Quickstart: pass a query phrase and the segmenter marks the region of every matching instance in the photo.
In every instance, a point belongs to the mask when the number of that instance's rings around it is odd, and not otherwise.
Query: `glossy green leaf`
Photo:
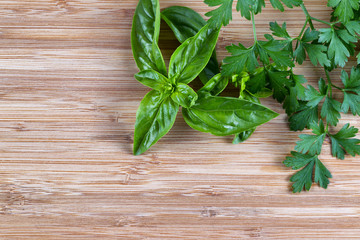
[[[188,39],[177,48],[171,57],[169,67],[169,78],[173,78],[175,81],[173,82],[188,84],[198,76],[200,72],[204,69],[208,62],[216,45],[220,29],[212,28],[207,25],[206,24],[195,36]]]
[[[256,127],[253,128],[236,134],[235,135],[232,143],[234,144],[238,144],[243,142],[250,138],[255,131],[256,129]],[[244,99],[255,103],[260,104],[260,100],[256,97],[254,97],[254,96],[244,92],[245,93],[241,95],[245,98]]]
[[[131,35],[131,44],[134,58],[138,67],[140,71],[150,69],[156,70],[166,76],[167,72],[165,63],[162,55],[160,50],[158,46],[158,42],[160,29],[160,8],[158,0],[141,0],[138,4],[134,14]]]
[[[183,116],[188,125],[196,130],[204,132],[208,132],[214,135],[222,136],[236,134],[253,128],[269,121],[279,115],[264,106],[245,100],[227,97],[217,97],[211,96],[203,99],[199,99],[197,103],[189,109],[183,109]]]
[[[183,107],[188,108],[195,104],[195,102],[198,98],[198,96],[194,90],[192,88],[185,84],[179,83],[176,87],[174,92],[172,93],[171,97],[173,101],[177,103]]]
[[[195,11],[187,7],[181,6],[171,6],[162,10],[161,15],[162,18],[172,30],[175,36],[181,44],[189,38],[194,36],[198,33],[200,29],[206,25],[206,21],[202,17],[202,16]]]
[[[211,78],[202,88],[198,90],[198,94],[203,97],[203,96],[207,96],[211,95],[215,96],[219,94],[225,89],[228,84],[229,81],[227,77],[222,76],[222,74],[220,73]]]
[[[161,13],[162,19],[167,23],[174,33],[179,42],[182,43],[189,38],[194,36],[198,33],[200,29],[206,25],[206,21],[202,17],[202,16],[195,11],[189,8],[181,6],[174,6],[164,9]],[[220,72],[219,65],[216,56],[216,51],[214,50],[212,55],[208,63],[204,69],[199,75],[199,77],[203,84],[204,84],[215,75]]]
[[[235,134],[234,138],[232,143],[234,144],[238,144],[243,142],[250,138],[253,133],[255,132],[256,128],[251,128],[253,129],[250,129],[246,131],[240,132],[242,133]]]
[[[264,88],[259,91],[255,93],[251,93],[249,92],[251,95],[257,98],[265,98],[269,97],[273,95],[273,91],[272,90],[267,88]]]
[[[163,91],[167,89],[167,90],[171,90],[172,86],[170,82],[165,76],[158,72],[154,70],[149,70],[151,69],[147,70],[144,70],[136,74],[135,73],[135,78],[144,85],[159,91]]]
[[[142,154],[154,144],[170,130],[175,120],[177,113],[179,109],[179,105],[172,100],[169,95],[165,95],[155,90],[152,90],[146,95],[140,104],[137,112],[136,119],[134,138],[134,146],[133,150],[135,155]]]

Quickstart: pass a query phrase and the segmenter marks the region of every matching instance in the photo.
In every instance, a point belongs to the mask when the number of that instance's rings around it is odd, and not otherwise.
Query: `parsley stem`
[[[329,123],[326,123],[326,127],[325,132],[327,134],[329,134]]]
[[[298,35],[296,44],[295,49],[297,49],[299,44],[299,42],[305,30],[308,23],[308,17],[305,21],[305,22],[303,26],[299,35]],[[294,58],[295,60],[295,57]]]
[[[333,84],[331,84],[332,86],[333,87],[337,89],[342,91],[343,89]]]
[[[304,24],[298,37],[299,41],[302,36],[304,32],[309,21],[308,20],[307,18]]]
[[[254,41],[256,44],[257,40],[256,28],[255,23],[255,17],[254,17],[255,15],[253,11],[251,11],[251,16],[253,31],[254,37]]]
[[[311,19],[312,20],[322,23],[326,24],[330,26],[334,25],[333,24],[329,22],[313,17],[310,17]]]
[[[316,29],[315,28],[313,25],[312,20],[312,18],[306,8],[304,4],[303,3],[299,5],[301,6],[301,7],[306,16],[308,22],[311,29],[312,30]]]
[[[332,98],[332,85],[333,85],[331,81],[331,79],[329,73],[327,69],[325,69],[324,68],[327,79],[328,83],[328,87],[329,97]]]

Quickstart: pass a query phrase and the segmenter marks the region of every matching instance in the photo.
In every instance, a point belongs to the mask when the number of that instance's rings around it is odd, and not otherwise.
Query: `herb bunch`
[[[160,12],[159,0],[140,0],[134,15],[131,39],[134,58],[140,71],[135,78],[145,85],[153,89],[143,98],[137,113],[134,141],[134,154],[140,154],[146,151],[171,129],[180,106],[185,120],[191,128],[219,136],[234,135],[233,143],[240,143],[249,138],[258,126],[269,121],[279,115],[260,104],[260,99],[271,96],[282,105],[288,116],[290,130],[301,131],[306,128],[311,129],[313,134],[301,134],[294,151],[284,160],[285,165],[299,171],[292,176],[293,192],[309,190],[314,182],[327,189],[331,173],[320,160],[321,149],[325,139],[330,138],[333,156],[343,160],[346,154],[354,156],[360,153],[360,140],[355,138],[358,129],[346,124],[336,133],[331,128],[337,125],[342,113],[350,112],[354,115],[360,115],[360,68],[354,66],[349,74],[342,68],[341,74],[342,86],[334,85],[329,73],[337,68],[345,67],[350,57],[354,56],[360,32],[359,10],[360,0],[328,0],[328,6],[334,9],[328,22],[312,17],[307,10],[302,0],[270,0],[272,7],[281,11],[285,10],[284,6],[291,8],[300,7],[304,12],[306,19],[298,36],[290,36],[284,23],[270,22],[271,34],[265,34],[265,41],[258,40],[256,32],[255,17],[265,6],[265,0],[237,0],[236,9],[245,18],[252,21],[254,38],[254,44],[247,48],[240,43],[226,47],[230,55],[223,59],[220,69],[216,56],[215,47],[220,29],[232,20],[233,0],[205,0],[206,5],[216,8],[205,15],[211,18],[206,22],[200,15],[190,8],[176,6],[165,9]],[[157,43],[160,29],[160,17],[168,24],[181,44],[175,51],[171,57],[168,71]],[[320,66],[324,71],[324,78],[319,79],[318,86],[303,86],[307,81],[305,76],[294,73],[295,63],[301,66],[307,57],[314,66]],[[218,96],[230,83],[239,88],[239,98]],[[204,86],[196,93],[188,84],[198,76]],[[343,101],[334,98],[333,89],[340,91],[343,95]],[[316,29],[316,22],[327,25],[327,28]],[[360,54],[357,54],[358,62],[360,62]]]
[[[355,138],[358,129],[352,127],[347,123],[337,132],[332,132],[332,127],[338,125],[341,114],[350,112],[354,115],[360,115],[360,68],[353,66],[350,75],[343,69],[341,71],[342,86],[336,86],[332,81],[329,73],[336,68],[344,68],[348,62],[350,57],[355,55],[360,32],[359,10],[360,0],[329,0],[327,5],[333,9],[329,22],[311,16],[307,10],[302,0],[270,0],[271,6],[284,12],[284,5],[290,8],[295,7],[301,7],[306,17],[303,27],[298,36],[290,36],[287,30],[285,22],[280,25],[276,22],[270,22],[271,35],[265,34],[266,41],[257,41],[255,22],[255,15],[260,13],[265,4],[264,0],[237,0],[236,10],[245,18],[252,21],[254,36],[254,44],[247,49],[241,44],[226,47],[231,56],[224,58],[221,73],[225,76],[246,72],[251,77],[247,82],[246,88],[253,94],[263,91],[268,88],[272,91],[274,99],[281,103],[287,114],[291,131],[301,131],[306,128],[311,129],[313,134],[301,134],[295,148],[283,163],[294,170],[301,169],[291,177],[293,192],[299,192],[303,190],[310,190],[313,182],[318,183],[321,187],[326,188],[332,175],[319,158],[325,138],[330,138],[333,157],[343,160],[346,154],[354,156],[360,154],[360,140]],[[210,11],[205,15],[211,17],[208,22],[214,26],[226,26],[232,18],[232,10],[233,0],[205,0],[205,3],[212,7],[217,6],[215,10]],[[309,84],[305,89],[306,78],[293,72],[295,64],[301,65],[308,58],[314,66],[320,65],[324,72],[324,77],[319,80],[317,88]],[[334,88],[338,90],[343,94],[343,101],[335,100],[333,92]],[[316,29],[316,22],[327,25],[326,28]],[[360,64],[360,52],[357,57]]]

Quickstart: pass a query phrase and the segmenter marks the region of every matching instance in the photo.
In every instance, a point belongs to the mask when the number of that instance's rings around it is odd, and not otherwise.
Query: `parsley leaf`
[[[290,181],[295,183],[292,185],[293,191],[294,193],[299,192],[300,192],[305,188],[306,191],[309,191],[311,187],[312,183],[312,174],[314,166],[314,159],[318,157],[314,156],[312,156],[312,158],[310,158],[310,161],[303,169],[299,171],[290,178]],[[309,160],[309,158],[305,158],[304,161],[305,161]],[[301,158],[300,160],[296,160],[298,161],[302,160]]]
[[[319,32],[314,30],[310,30],[310,28],[307,28],[301,39],[298,43],[299,43],[297,48],[295,50],[294,55],[296,59],[296,61],[300,64],[302,64],[306,57],[305,49],[308,54],[309,58],[312,63],[312,64],[316,66],[318,62],[321,66],[330,66],[331,63],[326,54],[327,48],[326,46],[319,44],[318,44],[313,41],[317,41],[319,37]]]
[[[273,96],[278,102],[282,103],[287,95],[289,94],[288,88],[289,88],[293,85],[293,81],[292,80],[288,78],[289,72],[285,71],[278,71],[268,70],[267,72],[268,80],[270,84],[270,86],[273,90]]]
[[[315,135],[302,134],[298,137],[303,140],[297,142],[297,144],[295,148],[296,151],[303,153],[308,153],[311,155],[319,155],[321,152],[322,145],[324,140],[325,140],[326,134],[323,122],[320,119],[319,125],[315,123],[316,122],[310,124],[310,128],[314,130],[312,131]]]
[[[341,108],[342,112],[347,113],[348,113],[349,109],[350,109],[353,115],[360,115],[360,96],[357,94],[349,93],[345,91],[344,92],[344,99]]]
[[[294,170],[299,169],[303,167],[303,169],[299,171],[291,177],[290,181],[295,183],[292,184],[293,192],[300,192],[304,189],[307,191],[309,191],[312,185],[312,177],[314,173],[314,182],[318,183],[322,187],[326,189],[329,183],[329,178],[332,178],[332,176],[328,169],[326,168],[318,158],[318,156],[314,155],[304,154],[292,151],[292,157],[287,157],[284,162],[285,166],[290,167]]]
[[[204,0],[205,4],[206,4],[210,7],[214,7],[218,6],[218,8],[206,13],[205,16],[211,17],[208,22],[214,26],[219,27],[223,24],[225,26],[229,24],[230,20],[232,20],[232,10],[233,0]],[[249,20],[251,19],[251,11],[255,14],[261,13],[262,7],[265,7],[265,0],[237,0],[236,10],[241,13],[241,17],[242,16]],[[298,0],[286,0],[286,2],[291,1],[300,1]]]
[[[345,152],[353,156],[357,155],[356,154],[360,155],[360,140],[354,138],[358,132],[358,128],[350,127],[349,129],[349,124],[345,124],[341,130],[337,133],[334,135],[330,135],[331,142],[332,148],[332,155],[340,159],[344,159]]]
[[[232,8],[233,0],[204,0],[205,4],[206,4],[210,7],[212,7],[219,6],[219,7],[211,11],[206,13],[205,16],[210,17],[212,17],[207,21],[212,25],[217,27],[221,27],[222,23],[225,26],[229,24],[230,20],[232,20]]]
[[[253,10],[254,14],[256,14],[260,13],[262,9],[262,7],[265,7],[265,1],[263,0],[238,0],[237,4],[236,9],[239,13],[240,10],[241,16],[242,16],[249,20],[251,20],[251,13]]]
[[[279,37],[287,39],[291,39],[291,38],[287,31],[286,26],[286,22],[283,22],[282,26],[280,26],[276,21],[274,22],[270,22],[270,30],[271,30],[273,35]]]
[[[292,6],[298,6],[304,2],[301,0],[282,0],[282,1],[287,7],[292,8],[294,7]],[[281,11],[284,11],[284,8],[280,1],[281,0],[270,0],[271,4],[272,4],[273,8],[278,9]]]
[[[305,100],[309,101],[308,102],[307,105],[311,107],[313,107],[317,106],[326,95],[327,93],[327,85],[326,85],[324,80],[321,78],[318,83],[320,92],[316,90],[313,86],[309,85],[308,85],[306,90],[305,93]]]
[[[357,38],[354,36],[349,34],[348,30],[343,29],[339,30],[335,30],[334,28],[326,28],[324,29],[320,29],[319,42],[329,44],[328,49],[328,57],[333,60],[335,64],[344,67],[347,61],[349,56],[354,52],[355,45],[353,43],[357,42]]]
[[[291,53],[285,49],[284,48],[284,44],[281,43],[281,41],[273,39],[268,40],[270,41],[258,41],[257,48],[258,51],[260,56],[260,60],[266,65],[270,63],[268,58],[271,58],[276,65],[280,67],[282,66],[287,67],[293,67],[295,66],[293,62],[291,57]]]
[[[359,8],[359,1],[357,0],[328,0],[328,6],[335,8],[334,15],[334,16],[338,17],[341,22],[347,22],[354,17],[354,10],[358,10]]]
[[[316,66],[318,62],[321,66],[330,66],[331,64],[331,63],[326,54],[327,49],[325,46],[318,44],[304,44],[304,48],[305,48],[308,54],[310,60],[313,65]]]
[[[290,130],[294,131],[303,130],[306,128],[310,128],[310,124],[318,121],[318,106],[313,107],[309,107],[305,101],[299,101],[299,106],[295,113],[289,118],[290,128]]]
[[[253,71],[258,65],[254,47],[246,48],[241,44],[240,45],[240,42],[238,46],[233,44],[229,46],[226,47],[227,51],[233,56],[227,57],[223,60],[222,73],[225,76],[230,76],[235,73],[241,73],[245,68],[250,71]]]
[[[305,93],[306,89],[302,84],[307,82],[306,77],[305,79],[304,75],[296,75],[292,73],[290,76],[291,80],[292,78],[295,83],[296,93],[296,94],[299,100],[305,100]]]
[[[348,113],[349,108],[353,115],[360,115],[360,69],[356,68],[352,68],[350,77],[350,79],[346,71],[342,70],[341,77],[343,83],[345,88],[342,90],[344,94],[344,99],[342,104],[341,109],[344,113]]]
[[[284,102],[283,107],[286,111],[287,115],[289,116],[295,112],[297,110],[299,106],[299,101],[297,100],[305,100],[305,92],[306,88],[301,84],[306,82],[306,80],[303,75],[296,75],[292,73],[290,74],[290,78],[294,83],[295,81],[295,86],[289,88],[289,95],[286,96]]]
[[[319,186],[325,189],[326,189],[329,183],[329,178],[332,178],[332,176],[330,172],[317,157],[315,160],[315,167],[314,182],[319,184]]]
[[[346,28],[351,35],[355,36],[360,33],[360,21],[350,21],[344,24]]]
[[[336,126],[341,116],[339,112],[341,111],[341,103],[327,96],[326,95],[321,111],[321,117],[326,119],[328,123],[334,126]]]
[[[281,40],[281,43],[284,44],[284,49],[288,51],[292,54],[293,52],[293,48],[292,44],[293,40],[288,33],[286,29],[286,22],[283,22],[282,26],[281,26],[276,22],[270,22],[270,30],[272,30],[272,34],[275,36],[282,38],[284,38],[284,40]]]
[[[254,71],[257,66],[259,66],[257,59],[258,55],[260,59],[265,65],[270,65],[270,59],[272,59],[276,66],[283,67],[293,67],[294,65],[290,55],[290,52],[284,49],[283,50],[284,46],[279,40],[271,39],[268,41],[258,41],[252,46],[246,49],[242,44],[236,45],[232,44],[232,45],[226,47],[227,51],[233,56],[227,57],[223,60],[222,73],[225,76],[230,76],[233,74],[239,74],[245,69],[251,72]]]
[[[299,107],[299,103],[297,97],[297,88],[295,87],[291,87],[289,90],[289,94],[286,96],[283,104],[283,108],[284,108],[288,116],[295,112],[298,107]]]
[[[250,74],[250,78],[248,82],[247,83],[247,89],[253,94],[254,94],[264,89],[266,85],[266,72],[264,67],[260,67]]]
[[[360,94],[360,68],[353,67],[351,70],[350,79],[349,76],[346,72],[347,71],[342,71],[341,75],[341,79],[345,87],[344,91],[348,91],[355,92],[358,94]]]

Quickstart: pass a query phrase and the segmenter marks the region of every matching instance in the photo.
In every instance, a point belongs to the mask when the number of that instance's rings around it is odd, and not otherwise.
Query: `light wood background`
[[[180,114],[172,130],[146,154],[135,157],[131,153],[136,110],[142,98],[150,90],[133,79],[137,69],[132,57],[130,42],[131,21],[137,0],[1,0],[0,8],[0,239],[238,239],[294,239],[299,238],[360,239],[360,158],[347,157],[343,162],[331,157],[328,140],[324,145],[321,159],[334,175],[327,191],[314,185],[311,191],[298,194],[291,194],[289,179],[293,171],[283,166],[282,162],[296,144],[298,133],[289,131],[284,111],[271,99],[264,100],[265,104],[281,114],[278,118],[260,127],[249,141],[240,145],[231,145],[231,137],[217,137],[194,131],[185,124]],[[219,61],[226,55],[225,46],[240,41],[247,46],[252,42],[251,24],[235,13],[233,22],[222,30],[218,47]],[[297,35],[305,18],[299,8],[281,13],[268,7],[256,18],[259,37],[268,32],[268,21],[287,21],[291,34]],[[325,0],[306,0],[310,14],[325,20],[330,16]],[[184,1],[160,0],[162,8],[178,4],[192,7],[203,14],[209,9],[200,0]],[[160,45],[167,60],[177,44],[167,28],[162,33]],[[324,74],[320,69],[315,69],[307,62],[297,70],[313,83]],[[347,114],[342,118],[339,127],[348,122],[359,128],[360,119]],[[334,79],[339,81],[335,72]]]

